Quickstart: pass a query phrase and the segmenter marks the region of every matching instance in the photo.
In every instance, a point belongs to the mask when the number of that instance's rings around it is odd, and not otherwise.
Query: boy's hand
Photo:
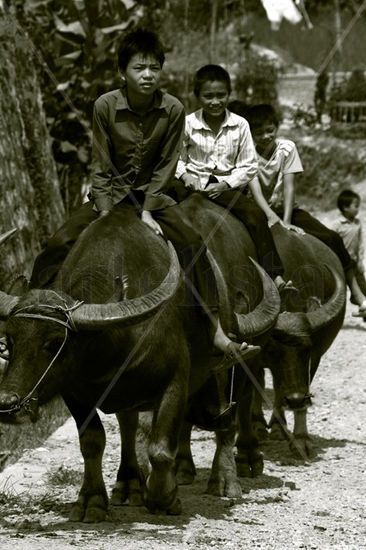
[[[284,226],[284,224],[279,216],[278,216],[273,211],[271,215],[267,215],[268,225],[269,229],[270,228],[276,224],[279,223]]]
[[[144,210],[143,209],[141,216],[141,220],[147,225],[158,235],[163,235],[163,232],[159,224],[154,220],[150,211]]]
[[[186,188],[193,191],[199,191],[200,189],[200,184],[199,179],[195,176],[191,174],[184,174],[181,179],[182,179]]]
[[[293,231],[300,235],[305,235],[305,231],[301,228],[292,224],[288,224],[284,222],[282,222],[282,225],[287,229],[291,231]]]
[[[268,218],[268,225],[270,228],[277,223],[280,223],[281,226],[288,230],[293,231],[300,235],[305,235],[305,231],[301,228],[297,226],[285,222],[278,216],[274,213],[270,216]]]
[[[204,193],[208,194],[208,196],[212,199],[214,199],[221,195],[221,193],[229,189],[229,188],[228,184],[224,181],[220,181],[222,182],[212,183],[210,184],[205,188]]]

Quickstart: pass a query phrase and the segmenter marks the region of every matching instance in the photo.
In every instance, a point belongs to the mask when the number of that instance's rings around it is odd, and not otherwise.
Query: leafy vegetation
[[[120,85],[115,59],[120,34],[140,24],[159,32],[169,52],[162,87],[182,100],[188,111],[195,109],[195,102],[191,92],[193,72],[204,63],[228,61],[227,68],[234,78],[236,96],[248,103],[265,102],[277,102],[276,86],[278,77],[278,69],[273,61],[260,55],[249,45],[253,37],[247,27],[248,18],[253,14],[265,17],[264,9],[258,0],[233,0],[229,2],[205,0],[199,2],[172,0],[73,0],[12,0],[11,4],[22,28],[27,30],[34,44],[34,53],[37,60],[49,130],[53,141],[53,152],[57,164],[61,190],[67,215],[81,203],[88,185],[90,166],[92,106],[97,96]],[[306,6],[311,17],[334,7],[332,0],[317,1],[308,0]],[[349,3],[341,0],[340,7],[344,13],[353,14],[361,4],[360,0]],[[308,113],[298,113],[297,122],[305,125],[313,120]]]
[[[366,102],[366,79],[363,68],[357,68],[348,76],[347,76],[340,82],[335,85],[331,90],[329,99],[330,103],[341,101],[362,102]]]
[[[82,475],[81,471],[75,470],[66,465],[60,465],[55,469],[48,472],[48,483],[52,486],[56,486],[56,487],[73,485],[78,486],[82,483]]]
[[[312,210],[316,204],[317,210],[328,210],[336,207],[336,196],[343,189],[351,187],[364,179],[365,175],[364,169],[366,160],[365,149],[365,140],[356,140],[352,142],[352,147],[342,140],[330,135],[314,134],[306,137],[295,139],[304,168],[304,172],[296,177],[298,197]]]
[[[61,189],[67,214],[81,203],[83,184],[87,183],[89,172],[92,108],[96,97],[120,84],[115,60],[120,33],[135,24],[139,18],[137,3],[133,0],[110,0],[106,1],[92,0],[66,0],[62,3],[51,0],[28,0],[24,2],[17,2],[17,18],[22,28],[27,30],[34,44],[34,53],[38,66],[48,126],[53,142],[53,153],[57,163]]]
[[[255,51],[249,48],[246,52],[243,60],[239,66],[235,87],[238,98],[248,104],[269,103],[277,105],[277,86],[279,69],[275,62],[264,55],[260,55]]]

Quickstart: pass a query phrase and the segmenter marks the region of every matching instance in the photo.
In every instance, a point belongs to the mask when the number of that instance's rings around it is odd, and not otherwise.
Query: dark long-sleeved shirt
[[[145,115],[139,115],[130,108],[127,100],[126,87],[121,88],[107,93],[98,98],[94,104],[93,123],[92,180],[91,195],[97,210],[109,210],[124,198],[131,189],[145,192],[145,198],[143,206],[144,210],[153,210],[163,208],[174,204],[174,200],[163,193],[174,177],[183,135],[185,115],[183,105],[175,97],[157,90],[151,109]]]

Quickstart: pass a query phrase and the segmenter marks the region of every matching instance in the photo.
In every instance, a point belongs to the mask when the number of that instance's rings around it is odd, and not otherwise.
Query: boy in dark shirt
[[[174,97],[159,90],[160,76],[165,57],[161,43],[155,33],[140,29],[126,35],[121,43],[118,55],[118,64],[123,80],[121,88],[107,93],[98,98],[95,103],[93,117],[92,183],[89,203],[82,206],[50,240],[46,248],[36,259],[30,284],[34,288],[49,284],[55,276],[67,254],[83,229],[99,216],[105,216],[115,207],[122,207],[126,204],[134,205],[143,222],[159,235],[164,235],[175,247],[182,266],[189,278],[194,280],[203,307],[211,321],[211,334],[214,347],[223,353],[223,361],[228,367],[241,359],[247,359],[260,351],[258,347],[232,341],[223,331],[218,314],[218,301],[215,277],[206,256],[206,249],[200,237],[186,221],[180,208],[165,192],[174,177],[182,140],[185,115],[183,105]],[[226,404],[223,399],[218,411],[225,410]]]

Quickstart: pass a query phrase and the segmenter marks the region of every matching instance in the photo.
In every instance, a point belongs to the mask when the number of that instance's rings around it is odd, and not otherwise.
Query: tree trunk
[[[0,250],[0,289],[4,287],[16,274],[23,273],[29,277],[33,260],[48,238],[64,220],[64,211],[60,193],[56,169],[51,150],[50,138],[47,131],[46,122],[34,59],[34,46],[24,30],[20,27],[15,18],[0,11],[0,206],[0,235],[16,226],[18,231]]]

